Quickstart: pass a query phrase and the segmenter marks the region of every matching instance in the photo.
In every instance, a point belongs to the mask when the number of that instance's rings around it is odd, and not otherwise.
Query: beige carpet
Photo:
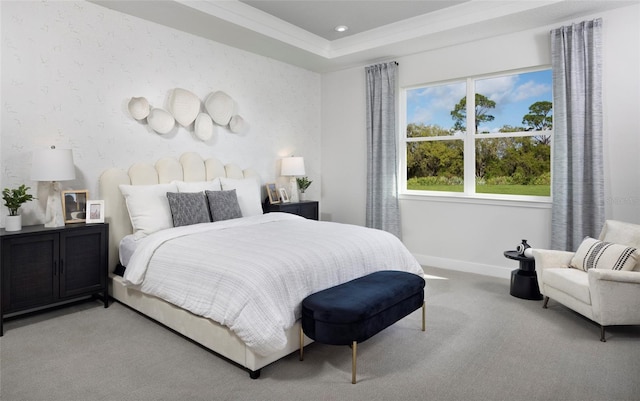
[[[305,361],[300,362],[296,353],[264,368],[260,380],[251,380],[246,372],[118,303],[104,309],[99,302],[87,302],[58,310],[5,322],[5,335],[0,340],[0,397],[3,401],[24,400],[588,400],[640,400],[640,327],[615,327],[608,330],[607,343],[600,343],[598,326],[551,300],[549,310],[542,310],[540,301],[528,301],[509,296],[509,281],[484,276],[427,268],[426,272],[439,277],[427,280],[427,332],[420,332],[420,311],[418,311],[358,346],[358,384],[350,384],[350,348],[313,344],[305,348]]]

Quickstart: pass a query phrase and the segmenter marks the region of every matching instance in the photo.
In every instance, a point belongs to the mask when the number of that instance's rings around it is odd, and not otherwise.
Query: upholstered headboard
[[[204,160],[199,154],[191,152],[183,154],[178,160],[171,158],[164,158],[159,160],[153,165],[146,163],[137,163],[131,166],[127,171],[116,168],[110,168],[104,171],[100,177],[99,187],[101,196],[105,202],[105,222],[109,222],[109,268],[112,272],[118,263],[119,258],[118,251],[119,243],[124,236],[132,233],[132,227],[124,197],[119,189],[119,185],[148,185],[168,183],[175,180],[188,182],[207,181],[220,177],[237,178],[259,177],[256,171],[249,169],[244,170],[233,164],[224,164],[213,158]]]

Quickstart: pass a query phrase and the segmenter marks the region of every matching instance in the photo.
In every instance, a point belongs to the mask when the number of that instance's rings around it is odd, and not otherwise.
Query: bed
[[[258,172],[250,169],[243,170],[233,163],[225,165],[216,159],[203,159],[198,153],[185,153],[179,159],[163,158],[154,164],[138,163],[125,170],[111,167],[100,176],[100,192],[105,201],[105,218],[110,224],[109,237],[110,294],[113,298],[212,351],[248,371],[251,378],[258,378],[262,368],[299,349],[300,303],[306,295],[379,270],[402,270],[422,275],[422,268],[396,237],[384,232],[351,225],[307,220],[301,217],[284,213],[261,214],[262,191]],[[234,191],[242,217],[213,222],[173,226],[178,209],[172,209],[174,222],[159,217],[146,198],[136,198],[132,194],[166,193],[165,189],[180,185],[178,192],[198,192],[214,183],[220,186],[220,194]],[[216,282],[215,288],[204,281],[200,274]],[[136,210],[136,202],[145,207],[142,213]],[[123,265],[127,266],[123,275],[118,271]],[[312,341],[305,337],[305,345]]]

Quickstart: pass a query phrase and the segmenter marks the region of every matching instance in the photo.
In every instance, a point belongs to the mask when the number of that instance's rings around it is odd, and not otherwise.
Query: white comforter
[[[386,232],[353,225],[308,220],[291,214],[281,213],[270,213],[263,215],[225,221],[173,228],[150,235],[137,248],[128,264],[124,278],[126,284],[138,287],[141,291],[166,300],[197,315],[204,316],[230,328],[250,347],[258,353],[264,355],[283,349],[286,343],[285,331],[292,327],[301,314],[301,301],[308,295],[378,270],[401,270],[423,275],[423,270],[416,260],[396,237]]]

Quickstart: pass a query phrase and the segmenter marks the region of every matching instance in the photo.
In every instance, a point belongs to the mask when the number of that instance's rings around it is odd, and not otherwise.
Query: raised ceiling
[[[92,2],[140,18],[318,72],[326,72],[374,63],[378,61],[551,24],[574,20],[578,22],[581,17],[616,8],[640,3],[640,0],[603,0],[599,1],[579,0],[476,0],[455,1],[433,0],[409,1],[375,1],[365,0],[343,1],[291,0],[284,1],[262,0],[225,0],[221,1],[209,0],[194,1],[184,0],[90,0]],[[332,30],[337,25],[347,25],[350,29],[341,35]]]
[[[300,0],[296,1],[250,0],[239,0],[243,3],[260,10],[327,40],[331,41],[367,31],[414,17],[438,11],[470,0],[446,1],[403,1],[334,1]],[[347,26],[348,30],[342,33],[336,32],[334,28],[339,25]]]

